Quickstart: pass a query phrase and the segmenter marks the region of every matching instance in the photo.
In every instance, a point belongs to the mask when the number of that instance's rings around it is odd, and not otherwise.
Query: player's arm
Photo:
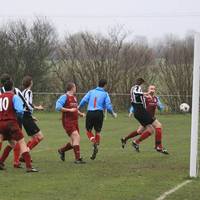
[[[91,92],[89,91],[81,100],[79,104],[78,109],[79,109],[85,105],[85,104],[89,102]]]
[[[60,96],[56,103],[56,111],[67,112],[73,112],[77,111],[77,108],[73,108],[67,109],[69,108],[64,108],[64,106],[67,100],[67,95],[63,95],[61,96]]]
[[[117,117],[117,115],[113,110],[112,104],[109,96],[107,92],[106,94],[105,103],[105,107],[108,112],[115,118]]]
[[[40,110],[44,110],[43,106],[42,105],[36,106],[38,105],[34,105],[32,99],[33,101],[33,95],[32,91],[29,90],[26,94],[25,98],[29,101],[28,102],[32,109]]]
[[[158,110],[163,111],[164,109],[164,105],[161,101],[159,97],[156,98],[158,99],[157,106]]]
[[[23,106],[23,102],[20,98],[19,96],[15,95],[14,94],[13,100],[13,104],[15,111],[17,115],[17,117],[22,118],[24,113]]]

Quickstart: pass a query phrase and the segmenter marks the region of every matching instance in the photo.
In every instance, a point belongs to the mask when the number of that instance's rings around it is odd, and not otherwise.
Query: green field
[[[190,115],[164,115],[158,116],[164,127],[164,135],[163,139],[165,146],[170,152],[169,156],[158,153],[154,150],[154,136],[143,142],[140,147],[141,151],[140,153],[135,152],[129,142],[125,149],[121,149],[120,138],[128,133],[137,127],[137,122],[133,119],[128,119],[127,115],[122,113],[116,120],[110,117],[105,121],[102,133],[102,141],[97,159],[94,162],[89,159],[91,151],[91,145],[86,137],[84,129],[84,118],[79,121],[82,139],[81,144],[82,157],[88,162],[84,165],[76,165],[72,162],[74,161],[73,152],[66,153],[66,162],[60,161],[57,154],[57,148],[68,140],[61,126],[60,113],[36,113],[35,115],[39,120],[39,124],[45,136],[45,140],[35,149],[31,152],[34,166],[41,171],[37,173],[26,174],[24,169],[14,169],[12,166],[12,154],[6,162],[7,171],[0,171],[0,200],[62,200],[66,199],[71,200],[153,200],[159,197],[163,193],[188,179],[189,167],[190,124]],[[165,199],[169,200],[200,200],[200,181],[198,178]]]

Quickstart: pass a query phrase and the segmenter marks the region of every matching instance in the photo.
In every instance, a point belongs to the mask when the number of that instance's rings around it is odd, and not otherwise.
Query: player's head
[[[67,85],[67,89],[66,87],[67,91],[68,92],[72,92],[74,95],[76,92],[76,87],[75,83],[71,82],[68,82]]]
[[[11,80],[11,78],[9,74],[5,73],[1,75],[0,82],[0,86],[3,87],[6,81]]]
[[[156,90],[156,87],[154,85],[150,85],[148,88],[148,92],[150,95],[154,95]]]
[[[146,81],[142,78],[138,78],[137,80],[136,78],[136,85],[141,85]]]
[[[107,82],[107,80],[105,79],[101,79],[100,81],[99,79],[99,82],[98,86],[104,88],[106,86]]]
[[[32,87],[33,83],[32,77],[30,76],[25,76],[22,81],[22,86],[23,84],[24,89],[31,87]]]
[[[11,91],[13,88],[13,83],[12,79],[8,79],[4,82],[4,86],[3,84],[5,91]]]

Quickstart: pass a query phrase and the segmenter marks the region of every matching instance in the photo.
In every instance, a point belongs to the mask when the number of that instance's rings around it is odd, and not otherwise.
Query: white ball
[[[180,106],[180,111],[183,112],[189,112],[190,108],[190,106],[186,103],[182,103]]]

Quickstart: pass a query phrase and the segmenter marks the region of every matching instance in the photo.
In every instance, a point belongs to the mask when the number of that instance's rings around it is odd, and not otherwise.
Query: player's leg
[[[34,119],[31,114],[32,113],[25,112],[23,119],[23,125],[26,132],[28,136],[32,137],[31,138],[28,142],[27,145],[30,150],[32,149],[40,143],[44,138],[44,136],[39,128],[36,123]]]
[[[93,122],[93,120],[94,112],[90,111],[88,111],[86,115],[86,133],[89,140],[93,143],[95,143],[95,137],[93,133],[92,134],[93,125],[94,127]]]
[[[65,144],[60,148],[58,150],[59,155],[61,160],[64,161],[65,161],[65,152],[73,149],[72,142],[71,136],[70,139],[71,141],[66,143],[67,144]],[[67,130],[65,130],[66,132],[67,134]]]
[[[169,154],[167,150],[164,148],[163,149],[162,142],[162,125],[157,119],[152,123],[154,124],[152,124],[155,130],[155,149],[159,152],[163,153],[164,154]]]
[[[140,134],[145,130],[145,127],[141,125],[140,125],[137,130],[134,131],[129,134],[125,137],[121,138],[122,149],[123,148],[125,147],[127,141],[132,138],[135,137]]]
[[[93,150],[92,154],[90,158],[93,160],[95,159],[98,152],[98,146],[100,145],[101,135],[101,130],[103,126],[103,124],[104,116],[102,111],[95,111],[93,121],[95,133],[95,143],[93,145]]]
[[[23,133],[22,132],[17,123],[12,122],[12,127],[8,126],[10,129],[11,134],[12,132],[11,136],[12,140],[17,141],[19,144],[20,148],[20,152],[26,164],[26,171],[29,172],[37,172],[37,170],[33,168],[32,169],[31,161],[31,157],[29,153],[29,150],[24,139]]]
[[[0,134],[0,152],[2,147],[3,141],[3,136],[4,135]]]
[[[22,140],[21,138],[18,142],[20,147],[20,152],[25,162],[26,166],[26,171],[29,172],[38,172],[38,170],[34,169],[32,166],[31,161],[31,157],[29,153],[29,150],[23,137]]]
[[[3,137],[0,133],[0,150],[1,152],[3,141]],[[0,170],[3,170],[4,168],[4,164],[0,163]]]
[[[101,130],[103,126],[104,115],[102,111],[98,111],[97,110],[96,115],[93,121],[94,121],[95,138],[95,143],[98,145],[100,145],[101,135]]]
[[[152,125],[150,124],[145,127],[145,131],[142,133],[138,139],[132,142],[133,147],[135,148],[138,153],[139,151],[139,144],[144,140],[148,138],[154,131],[154,129]]]
[[[19,143],[16,143],[13,149],[13,164],[14,168],[21,168],[20,159],[20,148]]]
[[[7,158],[9,155],[11,151],[14,147],[15,145],[15,141],[11,140],[9,140],[9,144],[5,147],[2,154],[0,158],[0,170],[4,170],[5,168],[4,167],[4,163]]]
[[[142,133],[138,139],[132,142],[133,147],[135,148],[138,153],[139,151],[139,146],[140,142],[141,142],[150,136],[154,131],[154,129],[152,125],[155,120],[155,119],[151,117],[147,111],[142,107],[142,108],[135,111],[138,111],[134,113],[135,118],[139,121],[141,125],[145,127],[145,131]]]
[[[31,140],[29,140],[28,144],[27,142],[27,147],[31,150],[41,142],[44,138],[44,136],[40,130],[39,132],[38,132],[32,136]]]
[[[16,143],[13,149],[13,164],[14,168],[21,168],[20,159],[20,147],[18,143]],[[17,119],[18,123],[19,126],[22,131],[22,127],[23,119],[22,120],[19,116]]]
[[[75,164],[83,164],[85,163],[80,156],[80,137],[79,130],[75,130],[75,132],[74,130],[70,136],[72,141],[73,151],[74,149],[75,160]]]

